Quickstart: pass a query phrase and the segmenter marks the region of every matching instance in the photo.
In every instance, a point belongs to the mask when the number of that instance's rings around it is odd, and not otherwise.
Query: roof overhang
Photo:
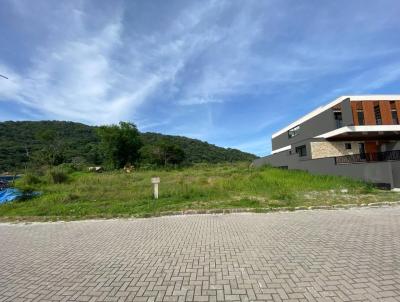
[[[400,100],[400,95],[358,95],[354,96],[341,96],[333,101],[312,111],[308,114],[295,121],[289,125],[276,132],[272,135],[272,139],[273,138],[286,132],[294,127],[299,125],[312,118],[327,110],[340,103],[347,99],[350,99],[350,101],[369,101],[392,100]]]
[[[277,149],[271,151],[271,154],[273,154],[289,150],[291,149],[291,145],[290,145]]]
[[[395,139],[400,140],[400,125],[372,125],[370,126],[348,126],[339,128],[334,130],[315,137],[316,138],[321,138],[329,140],[350,140],[348,139],[357,140],[372,139],[376,140],[379,139]]]

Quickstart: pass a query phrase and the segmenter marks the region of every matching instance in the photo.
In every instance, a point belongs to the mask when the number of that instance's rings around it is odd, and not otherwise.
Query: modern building
[[[388,188],[400,187],[400,95],[369,95],[365,96],[342,96],[328,104],[317,109],[304,116],[272,135],[272,154],[254,161],[253,166],[261,166],[267,164],[277,167],[304,170],[318,174],[328,174],[345,176],[372,182]]]

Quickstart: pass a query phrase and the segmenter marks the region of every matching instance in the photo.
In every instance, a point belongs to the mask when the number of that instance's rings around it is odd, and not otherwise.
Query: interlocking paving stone
[[[0,301],[274,301],[400,301],[400,207],[327,211],[323,210],[286,213],[211,215],[193,215],[140,219],[100,220],[73,222],[21,224],[0,224]]]

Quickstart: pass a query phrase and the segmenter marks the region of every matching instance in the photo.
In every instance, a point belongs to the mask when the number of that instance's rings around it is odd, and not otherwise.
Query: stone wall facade
[[[323,141],[319,142],[310,142],[311,154],[311,159],[315,159],[328,157],[332,157],[357,154],[359,153],[358,145],[359,141],[334,142]],[[351,144],[351,149],[346,149],[345,144]]]

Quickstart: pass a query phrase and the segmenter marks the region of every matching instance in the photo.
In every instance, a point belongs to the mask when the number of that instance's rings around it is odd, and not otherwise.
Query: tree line
[[[46,121],[38,122],[0,122],[0,172],[23,168],[29,165],[58,165],[64,163],[81,163],[91,165],[102,165],[112,168],[120,168],[128,164],[136,166],[175,166],[202,162],[211,163],[241,161],[255,159],[254,155],[237,150],[218,147],[198,140],[177,136],[164,135],[156,133],[140,133],[135,124],[127,122],[121,122],[117,125],[95,127],[73,122]]]
[[[144,146],[139,132],[135,124],[127,122],[120,122],[119,125],[103,126],[97,128],[97,133],[100,139],[100,148],[103,152],[105,161],[108,166],[114,168],[121,168],[126,165],[144,163],[160,166],[178,165],[183,163],[185,159],[185,153],[182,148],[166,140],[163,140],[154,145],[150,145]]]

